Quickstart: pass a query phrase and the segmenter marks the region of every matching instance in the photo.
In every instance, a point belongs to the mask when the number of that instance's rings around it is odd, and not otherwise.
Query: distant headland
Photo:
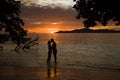
[[[55,33],[120,33],[120,30],[116,30],[108,29],[97,29],[99,30],[88,29],[82,28],[84,29],[77,29],[69,31],[59,31]]]

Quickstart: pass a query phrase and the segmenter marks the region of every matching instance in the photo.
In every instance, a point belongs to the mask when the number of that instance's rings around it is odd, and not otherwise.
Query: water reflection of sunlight
[[[58,35],[60,34],[55,33],[53,34],[49,34],[48,39],[49,39],[53,38],[58,45],[60,42],[60,40],[58,40],[60,36]]]
[[[47,45],[47,41],[51,39],[52,37],[56,42],[58,44],[62,43],[61,42],[61,35],[56,33],[52,34],[39,34],[40,38],[39,40],[39,44],[43,44]]]

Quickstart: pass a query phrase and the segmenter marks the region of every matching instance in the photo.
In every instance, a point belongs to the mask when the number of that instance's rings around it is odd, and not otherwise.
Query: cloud
[[[22,12],[21,14],[23,21],[24,19],[25,25],[27,25],[29,27],[34,27],[32,26],[37,27],[41,27],[45,26],[49,24],[53,24],[56,25],[54,24],[58,25],[58,24],[62,26],[73,26],[78,27],[80,24],[81,23],[79,19],[79,21],[77,20],[76,20],[75,16],[77,15],[75,10],[70,9],[72,8],[67,9],[57,8],[56,9],[50,8],[45,8],[45,9],[40,7],[30,6],[22,6],[22,10],[21,8]]]
[[[57,8],[58,7],[67,9],[68,8],[72,7],[74,3],[73,0],[22,0],[23,3],[27,6],[33,6],[46,7]]]
[[[46,25],[51,24],[56,25],[64,23],[62,22],[51,22],[53,21],[47,22],[42,22],[38,21],[36,22],[30,23],[33,24],[37,25],[44,24],[48,24]]]
[[[43,23],[41,22],[34,22],[32,23],[31,24],[39,25]]]
[[[31,32],[47,32],[47,30],[50,31],[47,29],[55,29],[57,28],[59,30],[69,30],[73,29],[82,28],[80,27],[84,25],[82,23],[81,20],[78,20],[74,17],[78,14],[77,13],[73,8],[65,8],[67,9],[59,7],[53,8],[48,6],[46,7],[42,7],[31,5],[32,6],[27,6],[24,4],[22,4],[21,9],[21,17],[25,23],[25,24],[24,28]],[[32,4],[32,0],[31,0],[31,2]]]

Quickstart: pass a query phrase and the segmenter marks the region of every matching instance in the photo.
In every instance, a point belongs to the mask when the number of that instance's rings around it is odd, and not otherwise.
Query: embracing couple
[[[54,40],[54,39],[50,39],[47,44],[48,44],[48,54],[47,63],[50,63],[51,55],[53,52],[55,63],[56,65],[57,61],[57,47],[56,49],[57,45],[55,41]]]

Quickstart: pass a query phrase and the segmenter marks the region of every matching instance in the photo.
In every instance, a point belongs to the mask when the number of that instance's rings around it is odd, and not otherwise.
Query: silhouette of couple
[[[57,45],[55,41],[54,40],[54,39],[50,39],[47,44],[48,44],[48,54],[47,63],[50,63],[51,55],[53,52],[55,63],[57,63],[57,47],[56,49]]]

